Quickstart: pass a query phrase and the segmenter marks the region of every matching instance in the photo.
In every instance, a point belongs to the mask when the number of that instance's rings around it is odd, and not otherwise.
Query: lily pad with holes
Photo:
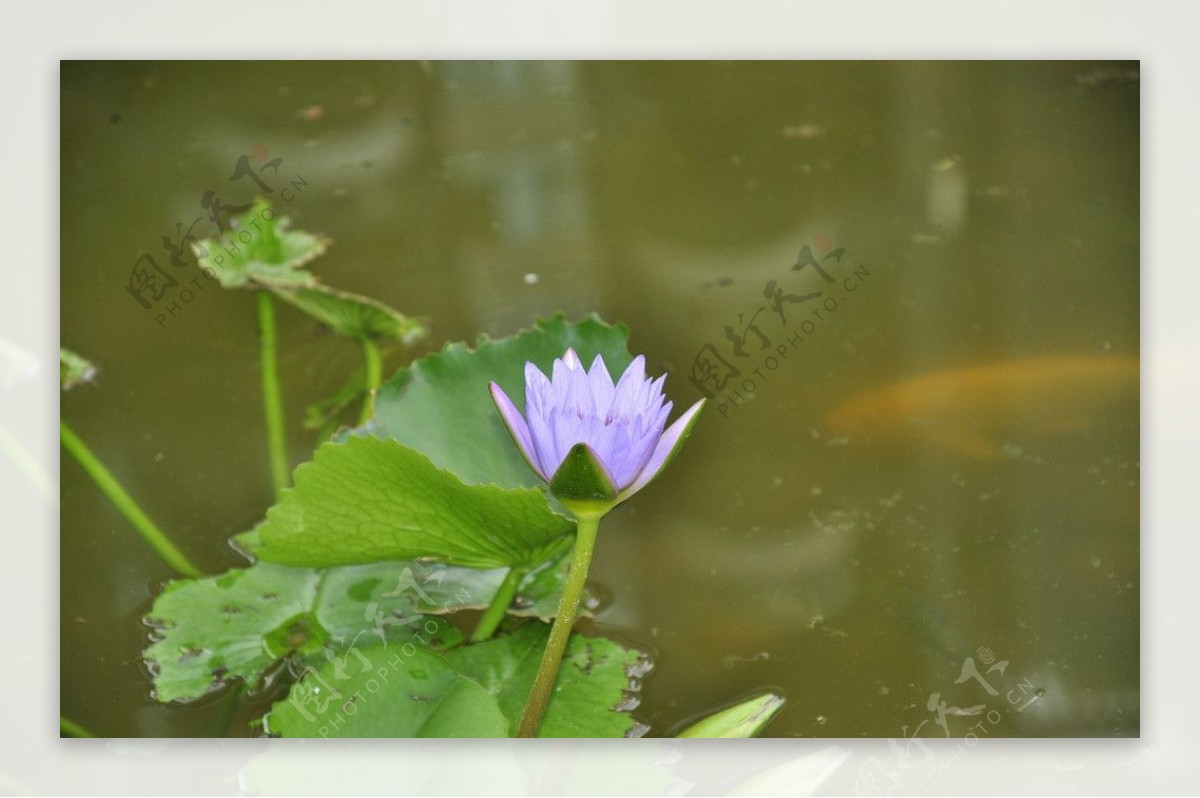
[[[286,700],[276,703],[263,721],[266,733],[287,737],[501,737],[515,734],[548,634],[547,626],[530,622],[512,634],[442,652],[418,649],[408,654],[394,647],[363,649],[355,667],[338,669],[329,663],[306,673]],[[542,737],[622,737],[641,730],[631,714],[639,682],[630,673],[640,671],[644,657],[609,640],[575,634],[569,642],[555,690],[538,734]]]
[[[461,640],[461,634],[445,620],[431,618],[416,612],[411,591],[392,594],[400,574],[393,568],[374,567],[325,571],[290,568],[262,563],[249,568],[232,570],[218,577],[171,581],[156,600],[145,621],[152,628],[152,643],[142,655],[154,678],[154,695],[160,701],[185,701],[197,699],[237,678],[254,688],[264,684],[284,659],[318,663],[329,652],[356,639],[450,647]]]
[[[427,562],[398,562],[319,570],[301,569],[262,563],[214,577],[173,581],[158,598],[147,617],[153,640],[143,657],[154,676],[155,696],[162,701],[193,701],[237,678],[255,687],[265,682],[285,658],[298,665],[319,663],[352,645],[424,645],[437,649],[456,646],[463,637],[448,619],[460,611],[485,609],[502,582],[507,569],[484,570],[450,567]],[[523,580],[509,614],[519,617],[553,617],[565,581],[562,558]]]

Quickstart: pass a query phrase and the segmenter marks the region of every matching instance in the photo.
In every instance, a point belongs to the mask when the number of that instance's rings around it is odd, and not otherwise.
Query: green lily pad
[[[194,700],[236,678],[258,685],[285,656],[298,663],[319,663],[328,649],[356,645],[426,644],[436,648],[451,647],[463,639],[457,629],[429,615],[451,616],[460,611],[485,609],[500,586],[507,569],[484,570],[442,566],[427,562],[397,562],[319,570],[301,569],[262,563],[214,577],[172,581],[157,599],[145,622],[155,630],[145,658],[154,675],[156,697],[163,701]],[[565,579],[564,556],[525,578],[508,613],[514,617],[553,618]]]
[[[640,732],[641,728],[630,714],[636,706],[641,677],[649,670],[648,660],[636,650],[627,649],[608,639],[573,634],[568,642],[552,697],[539,730],[538,737],[621,737]],[[527,623],[510,635],[445,652],[445,657],[465,676],[479,681],[499,702],[501,709],[511,722],[510,733],[515,733],[527,701],[549,634],[549,627],[543,624]]]
[[[478,682],[462,677],[448,661],[431,652],[417,648],[406,654],[397,648],[391,650],[371,649],[364,651],[365,661],[339,679],[330,666],[306,672],[302,680],[293,686],[286,700],[278,702],[263,720],[263,731],[270,736],[309,737],[497,738],[507,736],[508,722],[494,697]]]
[[[744,701],[710,715],[686,728],[676,736],[680,738],[755,738],[785,705],[783,696],[769,692]]]
[[[158,597],[145,620],[153,630],[152,643],[142,655],[154,677],[155,697],[162,701],[186,701],[198,698],[238,678],[255,687],[265,682],[281,661],[290,657],[301,662],[321,662],[330,646],[351,644],[356,640],[371,643],[454,645],[462,635],[445,621],[422,616],[415,608],[415,591],[402,589],[401,580],[417,581],[415,576],[395,564],[317,571],[261,563],[247,569],[236,569],[215,577],[171,581]]]
[[[326,251],[328,241],[324,237],[290,229],[290,219],[277,214],[265,200],[258,199],[249,211],[231,220],[231,230],[217,239],[206,239],[193,245],[200,267],[213,270],[219,283],[225,288],[295,288],[313,285],[315,281],[310,273],[300,268]]]
[[[537,618],[548,622],[556,616],[567,574],[566,568],[571,554],[567,552],[527,575],[521,583],[512,606],[508,610],[509,616]],[[485,571],[451,568],[446,570],[449,579],[458,574],[469,575],[472,586],[482,594],[490,596],[494,595],[507,571],[503,569]],[[591,617],[600,604],[600,599],[593,595],[585,587],[577,617]],[[489,590],[484,584],[496,586]],[[424,608],[431,613],[435,608]]]
[[[434,466],[427,457],[392,440],[352,436],[344,442],[323,444],[311,462],[300,466],[294,474],[294,485],[267,514],[267,519],[252,532],[237,538],[258,559],[292,566],[324,567],[385,561],[423,559],[476,568],[535,567],[570,547],[574,525],[569,519],[550,510],[545,493],[536,489],[502,489],[488,485],[466,486],[450,473]]]
[[[62,390],[70,390],[91,381],[95,376],[97,370],[94,364],[75,353],[69,350],[60,348],[60,386]]]
[[[306,287],[296,288],[280,287],[274,289],[274,293],[281,299],[295,306],[339,334],[354,338],[391,339],[410,344],[427,334],[424,325],[373,299],[333,289],[320,284],[313,284]]]
[[[514,735],[548,636],[547,626],[530,622],[512,634],[442,652],[416,649],[410,657],[399,651],[363,650],[370,667],[339,673],[328,664],[308,672],[286,700],[276,703],[263,721],[266,732],[286,737],[497,737]],[[607,640],[574,635],[569,642],[555,690],[538,735],[544,737],[622,737],[641,728],[629,714],[637,684],[631,675],[643,661],[638,653]]]
[[[524,461],[492,402],[487,383],[495,380],[521,409],[524,405],[524,367],[528,360],[547,373],[553,362],[572,346],[586,365],[599,353],[615,377],[629,364],[628,327],[608,325],[594,315],[578,323],[568,323],[562,315],[538,322],[534,328],[503,339],[481,338],[474,350],[461,343],[448,344],[441,352],[421,358],[380,387],[375,400],[375,417],[367,428],[372,434],[394,439],[427,455],[438,467],[449,470],[467,484],[494,484],[505,488],[543,485],[541,480]]]
[[[429,577],[429,581],[436,583],[436,589],[425,588],[425,595],[414,595],[414,603],[418,611],[432,615],[453,614],[461,610],[485,610],[498,590],[510,569],[481,569],[438,565]],[[542,568],[522,579],[516,597],[506,613],[512,616],[550,621],[554,618],[566,579],[565,564],[570,554],[564,554]],[[589,616],[597,601],[585,593],[579,617]]]

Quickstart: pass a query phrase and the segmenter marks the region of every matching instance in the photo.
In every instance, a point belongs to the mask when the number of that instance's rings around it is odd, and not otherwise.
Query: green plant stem
[[[520,584],[526,575],[528,570],[513,567],[509,570],[489,605],[480,619],[471,636],[471,642],[480,642],[491,638],[505,616],[515,597]]]
[[[271,469],[276,499],[288,483],[288,462],[286,453],[282,396],[279,379],[276,346],[276,330],[274,300],[269,291],[263,290],[257,293],[257,314],[260,343],[260,352],[264,409]]]
[[[373,414],[375,392],[379,387],[382,376],[382,364],[380,352],[378,346],[374,340],[368,337],[364,337],[360,340],[366,363],[366,393],[364,399],[359,421],[360,425],[369,421]]]
[[[60,438],[63,446],[89,475],[104,494],[150,546],[170,565],[179,573],[191,577],[200,577],[202,572],[188,560],[150,519],[131,496],[124,489],[113,475],[86,446],[82,440],[60,419]]]
[[[24,446],[2,426],[0,426],[0,451],[7,455],[32,483],[39,493],[45,498],[53,498],[54,491],[49,478],[46,473]]]
[[[96,736],[81,725],[65,717],[60,715],[60,732],[68,736],[78,738],[93,738]]]
[[[564,652],[576,619],[579,604],[595,547],[598,525],[603,514],[577,513],[576,541],[569,573],[545,650],[531,689],[529,698],[518,728],[517,737],[535,737],[551,696]]]

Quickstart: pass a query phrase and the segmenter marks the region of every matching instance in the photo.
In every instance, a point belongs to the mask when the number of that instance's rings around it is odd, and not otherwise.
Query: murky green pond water
[[[1139,441],[1137,368],[1139,311],[1139,88],[1134,65],[1065,63],[64,64],[62,75],[62,341],[101,366],[98,385],[63,396],[62,413],[187,552],[213,573],[238,563],[224,541],[257,521],[272,501],[260,409],[253,300],[200,281],[173,315],[141,308],[125,287],[136,259],[189,228],[210,188],[226,203],[253,196],[252,178],[227,182],[242,154],[282,162],[260,174],[298,225],[336,240],[319,269],[327,281],[431,320],[429,344],[510,333],[558,310],[624,321],[681,408],[708,390],[715,398],[671,471],[605,522],[592,577],[613,598],[599,620],[611,632],[655,654],[638,716],[664,733],[694,714],[765,686],[782,689],[789,703],[767,732],[773,736],[959,736],[1137,735],[1139,724]],[[138,657],[147,633],[138,621],[168,573],[71,460],[62,462],[61,567],[62,712],[104,736],[203,736],[243,730],[250,711],[225,695],[185,708],[154,704]],[[334,391],[359,362],[357,349],[281,308],[282,361],[293,462],[309,458],[316,439],[299,425],[306,405]],[[393,351],[389,372],[411,356]]]

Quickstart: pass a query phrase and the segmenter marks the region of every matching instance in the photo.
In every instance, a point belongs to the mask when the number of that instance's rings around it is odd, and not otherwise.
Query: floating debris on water
[[[749,663],[760,662],[769,660],[770,656],[769,652],[765,651],[759,651],[752,655],[748,656],[744,656],[731,654],[722,658],[722,664],[727,668],[731,668],[735,665],[742,663]]]
[[[806,123],[801,125],[785,127],[782,132],[783,137],[790,139],[800,139],[805,140],[818,138],[826,134],[827,130],[823,127],[814,123]]]

